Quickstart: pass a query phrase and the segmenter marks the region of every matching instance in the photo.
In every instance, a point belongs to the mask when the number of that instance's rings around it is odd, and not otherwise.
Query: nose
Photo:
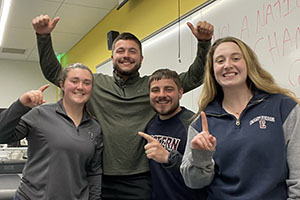
[[[129,52],[130,51],[126,50],[124,52],[124,57],[128,58],[129,56]]]
[[[159,95],[158,93],[159,97],[163,97],[167,95],[164,94],[166,94],[164,90],[160,90]]]
[[[232,61],[230,59],[226,59],[225,63],[224,64],[224,68],[232,68],[233,66],[232,65]]]
[[[77,89],[82,89],[83,87],[83,82],[79,81],[77,85]]]

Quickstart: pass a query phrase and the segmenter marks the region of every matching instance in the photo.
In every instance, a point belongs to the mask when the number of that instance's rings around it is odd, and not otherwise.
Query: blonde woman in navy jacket
[[[214,153],[213,157],[215,164],[214,177],[210,185],[206,187],[208,194],[208,200],[222,200],[226,199],[235,200],[285,200],[300,199],[300,103],[293,93],[278,86],[270,74],[261,67],[255,54],[245,43],[235,37],[226,37],[216,41],[209,51],[207,58],[204,86],[199,101],[199,112],[205,111],[208,127],[207,134],[203,135],[201,117],[194,121],[190,127],[188,135],[188,142],[181,167],[181,171],[187,185],[195,188],[201,180],[201,168],[196,167],[198,163],[205,162],[205,157],[198,156],[202,152]],[[211,133],[216,139],[216,149],[209,148]],[[195,149],[195,144],[205,145],[206,150]]]

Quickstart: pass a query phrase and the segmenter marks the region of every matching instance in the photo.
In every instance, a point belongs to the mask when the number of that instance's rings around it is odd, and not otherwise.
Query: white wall
[[[6,108],[14,101],[24,93],[33,89],[37,89],[41,86],[45,84],[49,83],[43,76],[40,69],[39,63],[37,62],[16,61],[0,59],[0,93],[1,91],[0,106],[2,108]],[[56,102],[56,88],[52,83],[50,86],[44,93],[44,98],[47,103],[51,103]]]
[[[213,42],[220,37],[230,36],[234,36],[239,38],[246,42],[257,54],[260,61],[264,68],[272,74],[280,86],[290,89],[300,98],[300,26],[299,22],[300,16],[300,0],[291,1],[267,0],[216,0],[216,1],[192,14],[180,22],[180,49],[178,43],[179,27],[178,23],[175,24],[151,38],[143,43],[143,50],[144,58],[141,70],[141,75],[150,74],[158,68],[168,68],[176,70],[178,72],[186,71],[189,65],[194,59],[197,42],[186,25],[187,20],[195,25],[200,20],[205,20],[213,24],[215,29],[213,38]],[[200,87],[182,96],[181,104],[196,112],[198,108],[197,102],[202,88]],[[111,61],[97,67],[97,72],[111,74],[112,70],[112,66]],[[181,62],[179,62],[178,55],[180,51]]]

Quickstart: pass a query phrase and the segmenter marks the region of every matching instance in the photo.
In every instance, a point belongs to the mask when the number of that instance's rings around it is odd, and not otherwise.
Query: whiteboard
[[[143,52],[144,58],[142,66],[140,70],[141,75],[149,75],[155,70],[159,68],[169,68],[175,70],[179,73],[187,70],[188,66],[193,62],[196,51],[196,40],[187,26],[186,22],[191,22],[195,25],[200,20],[205,20],[213,24],[215,29],[212,42],[221,37],[230,36],[234,36],[239,38],[246,42],[256,53],[262,66],[273,75],[278,84],[293,91],[299,99],[300,95],[300,0],[217,0],[203,8],[187,16],[178,23],[176,23],[147,40],[143,42]],[[182,105],[196,112],[198,108],[197,102],[202,88],[200,87],[184,95],[181,101]],[[98,73],[112,74],[112,64],[111,61],[101,64],[97,68]]]

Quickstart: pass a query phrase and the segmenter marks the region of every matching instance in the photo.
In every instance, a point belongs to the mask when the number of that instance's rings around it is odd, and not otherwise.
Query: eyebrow
[[[127,48],[120,46],[122,47],[117,47],[116,50],[122,49],[122,50],[126,49],[133,50],[138,50],[138,48],[134,47]]]
[[[238,52],[233,52],[235,53],[230,54],[230,56],[239,55],[243,56],[243,54]],[[224,57],[226,57],[222,54],[220,55],[219,55],[216,57],[214,58]]]
[[[171,85],[168,85],[163,87],[165,89],[166,88],[170,88],[174,89],[175,87]],[[154,86],[152,87],[149,88],[152,89],[161,88],[158,86]]]
[[[70,79],[73,79],[80,80],[80,78],[76,76],[74,77],[70,77]],[[92,79],[85,78],[84,80],[83,78],[83,81],[90,80],[88,81],[92,81]]]

